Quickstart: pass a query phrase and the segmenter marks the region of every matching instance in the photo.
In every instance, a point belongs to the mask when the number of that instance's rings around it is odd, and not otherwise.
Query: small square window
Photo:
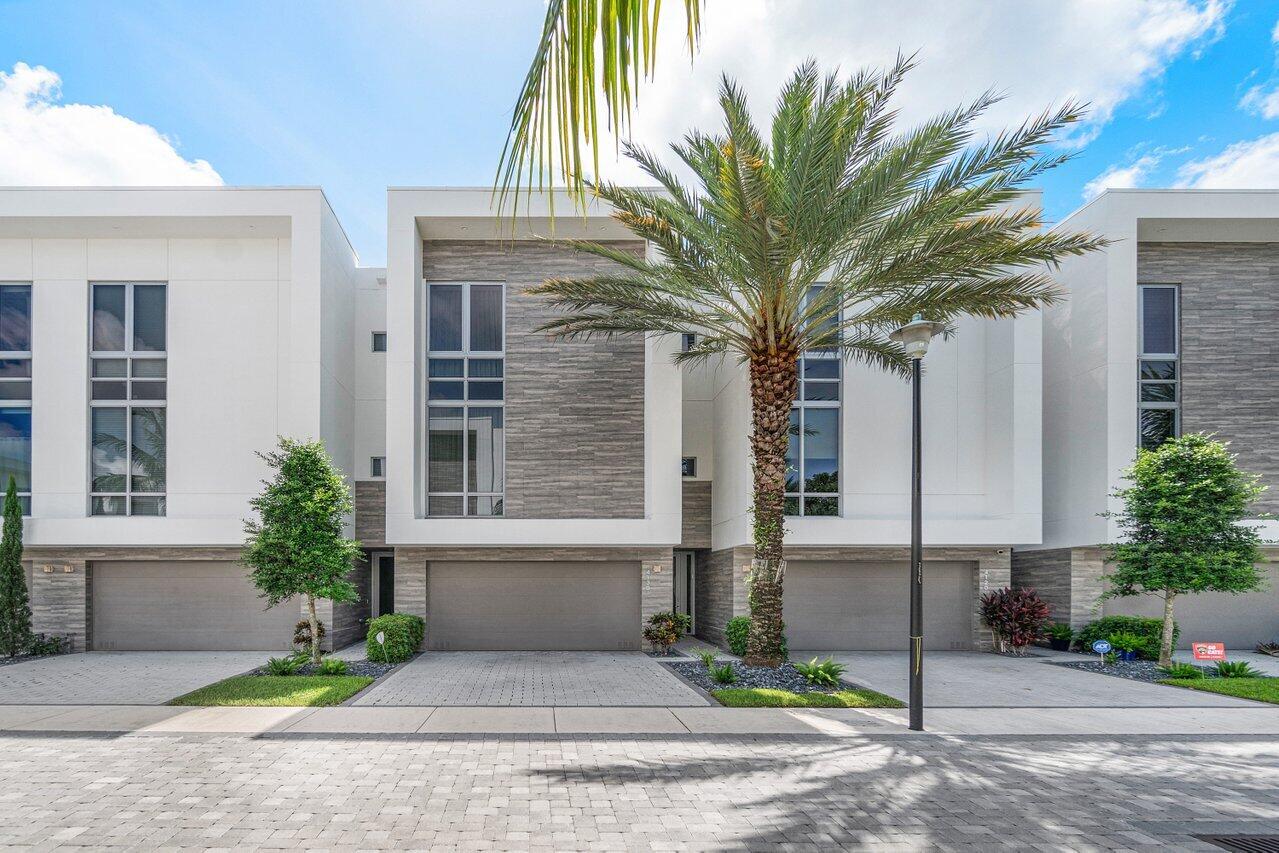
[[[379,457],[375,456],[370,458],[370,476],[376,478],[381,478],[385,476],[385,457]]]
[[[696,334],[692,333],[683,333],[681,336],[681,351],[686,352],[690,351],[697,344]]]
[[[682,457],[681,464],[681,473],[683,477],[696,477],[697,463],[696,457]]]
[[[372,332],[372,352],[387,352],[387,332]]]

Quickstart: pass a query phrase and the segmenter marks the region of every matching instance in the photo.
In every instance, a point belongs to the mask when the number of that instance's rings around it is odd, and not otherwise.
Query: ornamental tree
[[[1200,432],[1168,440],[1155,450],[1139,450],[1136,461],[1123,476],[1131,484],[1112,493],[1123,503],[1123,510],[1105,515],[1113,518],[1125,535],[1121,542],[1107,546],[1108,560],[1115,570],[1104,577],[1109,585],[1102,598],[1154,595],[1163,599],[1164,605],[1159,665],[1170,665],[1174,635],[1174,602],[1177,596],[1211,591],[1240,594],[1258,590],[1263,580],[1257,564],[1265,559],[1258,548],[1261,540],[1255,528],[1240,522],[1251,516],[1248,508],[1264,490],[1257,475],[1239,470],[1226,445]]]
[[[264,491],[249,502],[260,518],[245,521],[246,542],[241,560],[252,569],[252,579],[271,608],[297,595],[305,598],[311,638],[311,660],[318,664],[321,659],[319,622],[315,605],[317,598],[346,603],[359,600],[356,588],[349,578],[354,562],[360,554],[360,543],[343,535],[344,521],[354,509],[349,487],[319,441],[303,442],[281,437],[276,451],[258,454],[275,472],[273,479],[264,482]]]
[[[26,650],[30,644],[32,615],[30,610],[24,570],[22,565],[23,539],[22,511],[14,477],[10,475],[3,510],[3,534],[0,538],[0,653],[14,657]]]

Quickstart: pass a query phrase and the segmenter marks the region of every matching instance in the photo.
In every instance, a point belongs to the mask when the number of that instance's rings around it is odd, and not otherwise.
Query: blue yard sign
[[[1110,652],[1113,649],[1111,643],[1103,639],[1098,639],[1091,644],[1092,651],[1103,655]]]

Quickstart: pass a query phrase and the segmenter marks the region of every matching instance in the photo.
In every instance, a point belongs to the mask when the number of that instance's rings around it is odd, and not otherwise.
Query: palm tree
[[[498,169],[496,192],[503,203],[510,197],[518,204],[521,183],[531,192],[542,187],[557,174],[578,201],[583,201],[584,175],[582,143],[590,145],[593,174],[598,174],[599,135],[597,117],[597,90],[603,93],[610,125],[619,136],[626,131],[641,78],[653,76],[661,5],[660,0],[549,0],[541,38],[519,95]],[[697,46],[703,0],[684,0],[687,40],[690,56]]]
[[[777,666],[781,660],[784,495],[790,413],[797,394],[797,361],[805,351],[825,350],[907,376],[909,360],[888,333],[919,314],[948,325],[964,315],[1001,319],[1050,304],[1059,296],[1047,272],[1058,259],[1096,249],[1104,242],[1084,233],[1043,232],[1038,210],[1017,204],[1019,187],[1065,158],[1038,152],[1053,134],[1082,115],[1075,105],[1047,112],[985,142],[974,142],[972,124],[996,99],[991,94],[894,136],[891,98],[913,61],[901,57],[888,71],[862,71],[842,83],[836,74],[822,77],[812,61],[800,67],[782,89],[767,141],[753,123],[740,89],[725,77],[720,96],[725,128],[719,136],[693,131],[671,148],[696,179],[688,186],[645,149],[629,144],[626,151],[665,192],[599,184],[596,191],[613,206],[613,218],[660,251],[658,259],[640,258],[609,245],[577,240],[562,243],[615,262],[616,270],[589,278],[553,278],[534,288],[565,312],[543,329],[561,337],[695,333],[697,343],[676,358],[683,362],[732,354],[748,369],[751,410],[754,558],[748,586],[752,620],[747,659],[751,664]]]

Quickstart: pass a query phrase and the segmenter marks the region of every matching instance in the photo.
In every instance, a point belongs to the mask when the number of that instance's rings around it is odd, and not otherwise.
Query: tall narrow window
[[[0,489],[6,488],[10,477],[14,479],[24,514],[30,514],[32,414],[31,410],[32,390],[31,313],[32,289],[30,284],[0,284]]]
[[[502,516],[504,486],[504,285],[483,283],[433,283],[428,285],[427,414],[427,516]]]
[[[92,285],[90,397],[90,510],[93,515],[162,516],[166,514],[167,287],[161,283],[96,283]]]
[[[1178,288],[1174,285],[1140,285],[1139,290],[1139,314],[1140,318],[1138,380],[1139,387],[1138,432],[1139,446],[1153,450],[1169,438],[1180,435],[1180,389]]]
[[[799,389],[791,415],[786,477],[785,513],[789,515],[818,516],[839,516],[839,503],[841,360],[835,349],[822,348],[804,353],[799,362]],[[819,286],[809,291],[809,300],[816,299],[822,290]],[[837,317],[822,322],[822,327],[835,326]]]

